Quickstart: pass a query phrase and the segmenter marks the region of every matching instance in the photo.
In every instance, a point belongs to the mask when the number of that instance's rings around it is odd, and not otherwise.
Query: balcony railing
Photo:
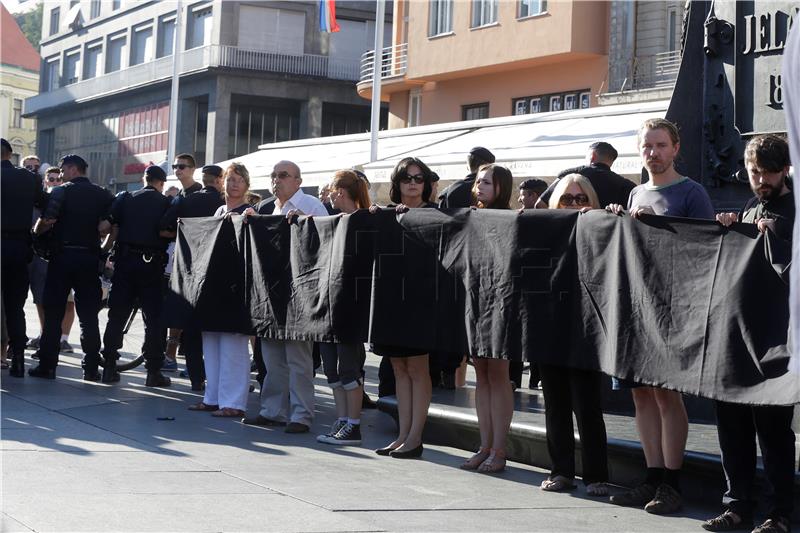
[[[673,88],[676,81],[681,61],[681,52],[677,50],[648,56],[629,57],[617,56],[610,61],[608,88],[607,92],[612,93],[636,90],[664,88]]]
[[[388,78],[404,75],[407,69],[407,42],[382,49],[381,66],[380,76],[382,80]],[[370,50],[363,54],[361,60],[360,79],[359,83],[370,83],[372,79],[374,71],[374,64],[375,50]]]
[[[320,55],[308,54],[299,55],[281,54],[222,45],[207,45],[185,51],[181,55],[181,75],[213,68],[226,68],[267,72],[350,81],[357,81],[359,77],[358,59],[349,60]],[[173,56],[167,56],[121,70],[61,87],[25,100],[25,115],[60,105],[89,100],[172,78]]]

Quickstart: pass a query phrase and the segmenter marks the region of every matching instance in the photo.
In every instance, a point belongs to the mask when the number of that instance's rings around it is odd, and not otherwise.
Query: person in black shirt
[[[175,157],[175,162],[171,165],[175,175],[181,183],[183,187],[178,196],[184,198],[193,193],[202,189],[202,185],[193,179],[196,166],[195,160],[191,154],[182,153]]]
[[[124,327],[137,301],[142,310],[145,334],[143,350],[147,369],[146,387],[170,386],[170,380],[160,372],[164,359],[164,338],[160,321],[164,295],[163,274],[167,256],[166,251],[168,241],[160,235],[160,223],[171,202],[170,198],[162,194],[166,177],[164,170],[152,164],[146,168],[144,174],[145,187],[132,193],[124,192],[117,195],[112,205],[110,221],[112,225],[110,240],[115,243],[114,260],[114,272],[109,300],[108,320],[103,340],[105,361],[102,381],[106,383],[119,381],[119,374],[116,370],[116,362],[119,357],[118,351],[123,345]]]
[[[633,182],[610,170],[618,155],[616,149],[608,143],[600,141],[590,145],[587,155],[587,165],[563,170],[541,196],[536,205],[537,208],[546,208],[553,190],[555,186],[561,178],[569,174],[577,173],[587,177],[597,193],[601,206],[605,207],[611,204],[627,205],[630,192],[636,186]]]
[[[197,188],[187,182],[181,181],[185,186],[189,185],[174,200],[162,219],[161,226],[163,236],[174,238],[177,230],[177,222],[179,218],[202,217],[214,216],[217,209],[225,203],[221,193],[223,180],[223,172],[221,167],[214,165],[208,165],[202,168],[202,187],[194,192],[186,192]],[[201,331],[194,329],[186,329],[181,334],[181,342],[186,362],[187,372],[192,385],[192,390],[199,391],[203,389],[204,375],[204,369]],[[179,156],[176,161],[189,161],[185,157]],[[176,174],[182,169],[176,169]]]
[[[447,187],[439,197],[439,208],[467,208],[471,206],[473,201],[472,190],[478,170],[481,166],[495,162],[495,156],[487,149],[483,147],[473,147],[468,154],[467,161],[470,172],[465,178]]]
[[[34,207],[43,209],[48,201],[40,178],[26,169],[15,167],[10,160],[12,149],[10,143],[4,138],[0,142],[0,200],[2,204],[0,208],[2,235],[0,241],[2,248],[2,298],[12,360],[10,375],[16,377],[24,377],[24,352],[27,341],[24,307],[29,288],[28,264],[33,257],[31,245],[31,223]]]
[[[711,531],[727,531],[735,529],[752,529],[755,504],[754,484],[757,458],[756,438],[761,448],[765,472],[772,489],[767,495],[768,510],[767,521],[753,530],[761,533],[788,532],[793,511],[795,435],[792,429],[793,406],[756,406],[715,401],[718,435],[727,486],[723,499],[725,510],[722,514],[703,523],[702,528]],[[788,143],[778,135],[768,134],[752,138],[746,147],[744,160],[751,187],[755,195],[740,213],[719,213],[716,218],[724,227],[736,222],[756,224],[762,233],[771,232],[790,249],[795,215],[794,196],[787,183],[790,163]]]
[[[52,231],[59,248],[50,261],[45,285],[44,308],[44,323],[39,352],[40,361],[38,366],[29,370],[28,374],[35,377],[54,379],[60,347],[61,326],[70,289],[74,289],[76,309],[81,329],[81,343],[84,354],[84,380],[99,381],[100,339],[98,316],[101,306],[101,285],[98,272],[100,261],[100,238],[111,230],[108,221],[113,196],[109,191],[92,183],[85,176],[88,165],[79,155],[67,155],[59,162],[65,184],[53,189],[50,199],[42,216],[36,223],[36,234]]]

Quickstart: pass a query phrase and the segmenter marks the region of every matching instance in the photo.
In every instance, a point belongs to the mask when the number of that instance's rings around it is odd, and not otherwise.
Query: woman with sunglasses
[[[381,388],[390,390],[392,381],[397,402],[398,424],[398,437],[386,446],[374,451],[379,455],[401,459],[416,458],[420,457],[423,451],[422,436],[431,399],[432,389],[429,366],[429,355],[427,350],[398,346],[376,344],[373,350],[376,355],[383,356],[380,370]],[[391,176],[391,183],[389,195],[392,203],[386,207],[394,207],[397,213],[402,214],[413,208],[434,208],[437,206],[430,202],[432,190],[432,172],[420,159],[408,157],[401,160],[396,166]],[[377,206],[370,211],[377,211]]]
[[[337,416],[328,433],[317,437],[318,442],[335,445],[360,445],[362,440],[360,422],[363,394],[362,359],[362,346],[358,343],[352,342],[332,343],[324,342],[319,345],[324,372],[334,397]],[[336,172],[329,188],[329,199],[333,207],[345,215],[349,215],[359,209],[369,208],[371,202],[369,196],[367,183],[352,170],[341,170]]]
[[[480,450],[461,465],[461,469],[490,473],[501,472],[506,466],[506,440],[513,414],[513,391],[509,376],[510,361],[502,358],[472,356],[473,362],[476,373],[476,409],[478,418],[480,435]],[[513,186],[512,174],[507,168],[493,164],[481,166],[478,172],[472,190],[475,209],[509,209]]]
[[[575,489],[575,452],[573,412],[577,421],[581,442],[582,477],[588,494],[592,496],[605,496],[608,492],[607,442],[602,410],[602,376],[600,372],[540,364],[540,374],[545,403],[547,445],[553,467],[549,476],[541,485],[542,490],[556,492]],[[582,213],[600,207],[597,195],[589,180],[580,174],[569,174],[561,179],[554,189],[549,201],[549,209],[578,209]]]
[[[202,331],[202,341],[206,382],[205,394],[202,402],[190,406],[188,410],[201,411],[211,411],[214,417],[244,417],[250,380],[249,336],[237,333]],[[228,166],[223,175],[225,184],[225,204],[219,207],[213,216],[241,216],[246,209],[252,207],[246,200],[250,184],[249,172],[243,164],[234,161]]]

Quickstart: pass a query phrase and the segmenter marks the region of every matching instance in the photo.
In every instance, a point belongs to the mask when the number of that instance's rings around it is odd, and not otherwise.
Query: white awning
[[[223,168],[233,161],[242,162],[251,174],[251,188],[255,190],[269,189],[271,168],[280,160],[293,160],[301,169],[304,187],[320,186],[328,182],[338,169],[361,167],[372,183],[388,183],[392,170],[399,159],[409,156],[421,158],[444,180],[461,179],[466,173],[466,155],[473,146],[483,146],[494,152],[498,163],[510,168],[515,177],[554,177],[563,169],[583,164],[589,144],[602,140],[611,143],[620,154],[612,169],[623,175],[638,176],[641,168],[636,137],[642,122],[647,118],[664,117],[669,101],[660,101],[535,114],[442,124],[379,132],[378,161],[369,164],[370,143],[368,134],[361,134],[298,140],[264,145],[256,152],[218,163]],[[199,168],[195,179],[201,178]]]

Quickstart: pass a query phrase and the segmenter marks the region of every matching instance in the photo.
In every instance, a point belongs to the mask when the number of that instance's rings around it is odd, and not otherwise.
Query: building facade
[[[25,156],[36,154],[37,149],[36,138],[36,120],[23,117],[24,100],[37,94],[39,87],[39,70],[40,56],[23,34],[13,17],[4,6],[0,5],[0,22],[2,26],[0,49],[0,137],[7,139],[12,147],[12,162],[18,165]]]
[[[176,131],[176,153],[193,152],[199,164],[216,162],[256,151],[260,145],[293,139],[362,132],[369,128],[370,108],[355,92],[361,54],[374,46],[375,7],[373,2],[341,2],[336,8],[342,32],[331,34],[319,32],[319,3],[314,1],[204,1],[63,0],[46,2],[42,29],[40,94],[26,101],[25,114],[38,120],[39,152],[50,159],[71,152],[82,154],[90,164],[90,176],[118,191],[136,187],[146,164],[164,162],[168,148],[171,81],[174,67],[180,74]],[[181,24],[176,26],[177,6],[181,6]],[[172,55],[177,43],[177,59]]]

